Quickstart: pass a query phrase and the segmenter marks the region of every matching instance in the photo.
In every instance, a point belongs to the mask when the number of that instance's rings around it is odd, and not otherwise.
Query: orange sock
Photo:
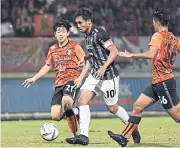
[[[77,120],[75,115],[72,109],[68,110],[65,112],[68,124],[70,130],[75,137],[78,130],[77,121]]]
[[[129,139],[131,136],[133,132],[136,128],[137,126],[137,124],[129,123],[128,124],[125,129],[122,133],[123,136]]]
[[[129,120],[127,121],[129,122],[126,126],[123,132],[122,131],[122,135],[128,139],[130,138],[133,132],[137,127],[141,120],[141,117],[135,116],[130,116]]]

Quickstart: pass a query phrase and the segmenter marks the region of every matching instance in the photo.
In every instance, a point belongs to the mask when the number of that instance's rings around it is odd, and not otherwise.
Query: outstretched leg
[[[90,116],[90,112],[89,105],[87,105],[90,101],[95,95],[95,93],[91,91],[83,89],[80,94],[79,103],[80,117],[79,121],[80,127],[80,135],[73,138],[68,138],[67,137],[66,142],[70,144],[75,144],[88,145],[89,143],[88,133],[89,131]]]
[[[142,112],[145,108],[155,102],[154,101],[152,98],[151,98],[143,94],[140,95],[140,96],[134,104],[133,111],[128,121],[128,123],[123,131],[121,135],[116,134],[112,133],[114,132],[108,131],[109,136],[119,144],[124,147],[125,146],[127,145],[128,141],[130,138],[133,132],[137,127],[141,120]]]

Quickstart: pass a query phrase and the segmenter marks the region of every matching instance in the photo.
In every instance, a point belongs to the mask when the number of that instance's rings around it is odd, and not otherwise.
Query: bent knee
[[[111,106],[107,106],[107,107],[110,113],[111,112],[113,114],[117,113],[118,109],[118,106],[117,105],[113,105]]]
[[[174,117],[174,121],[177,123],[180,123],[180,115],[178,115],[175,119]]]
[[[61,105],[53,105],[51,108],[51,116],[52,120],[55,120],[56,121],[60,119],[61,113]]]
[[[57,121],[61,120],[60,119],[60,114],[54,113],[55,114],[51,114],[51,116],[52,120]]]

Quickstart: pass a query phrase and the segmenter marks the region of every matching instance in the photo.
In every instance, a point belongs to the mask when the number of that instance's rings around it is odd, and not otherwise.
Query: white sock
[[[90,116],[90,110],[89,105],[82,105],[84,106],[79,106],[80,112],[80,121],[79,119],[81,133],[79,134],[86,135],[84,136],[88,137],[88,132],[89,128],[90,118],[91,114]]]
[[[73,110],[73,111],[76,116],[79,112],[79,109],[76,107],[71,109]]]
[[[115,114],[120,118],[122,122],[126,124],[128,122],[129,116],[125,109],[123,107],[119,106],[118,110]]]

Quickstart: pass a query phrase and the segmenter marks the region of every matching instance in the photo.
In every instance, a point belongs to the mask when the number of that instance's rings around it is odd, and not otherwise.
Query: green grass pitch
[[[64,147],[83,147],[77,145],[75,146],[67,144],[64,139],[68,137],[71,137],[71,133],[69,131],[66,120],[59,122],[40,120],[36,120],[32,121],[8,121],[10,122],[5,121],[1,122],[1,146],[4,147]],[[134,145],[132,139],[130,141],[127,146],[136,147],[151,147],[149,146],[156,147],[180,147],[180,124],[175,123],[170,117],[148,117],[143,118],[139,128],[142,138],[141,144]],[[109,138],[106,131],[111,130],[116,133],[120,133],[123,130],[124,126],[117,117],[116,119],[92,119],[90,125],[89,135],[90,139],[90,143],[87,147],[110,147],[108,148],[120,147],[116,142]],[[52,122],[58,125],[60,134],[56,140],[49,142],[43,140],[40,135],[40,126],[47,122]]]

